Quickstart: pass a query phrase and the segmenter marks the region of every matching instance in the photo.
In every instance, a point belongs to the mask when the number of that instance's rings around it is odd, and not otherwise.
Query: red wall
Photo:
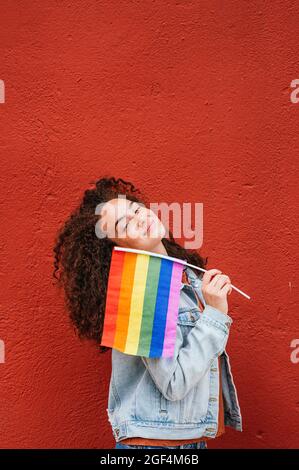
[[[78,340],[70,326],[62,295],[52,282],[52,247],[56,230],[78,202],[91,181],[106,173],[131,180],[143,190],[153,202],[204,202],[204,239],[202,253],[209,256],[209,268],[217,267],[229,274],[236,285],[252,296],[250,302],[235,292],[230,296],[230,311],[233,321],[228,347],[242,410],[244,429],[242,434],[228,428],[226,435],[208,446],[226,448],[298,447],[299,402],[298,391],[299,364],[290,362],[291,341],[298,337],[298,228],[295,224],[298,211],[297,181],[299,105],[290,101],[291,81],[299,78],[298,7],[295,1],[252,2],[170,1],[117,2],[105,1],[1,1],[0,27],[0,77],[5,83],[5,103],[0,105],[1,127],[0,143],[1,161],[1,283],[0,338],[5,342],[5,363],[0,365],[1,412],[1,447],[114,447],[114,441],[106,414],[111,354],[99,356],[92,345]]]

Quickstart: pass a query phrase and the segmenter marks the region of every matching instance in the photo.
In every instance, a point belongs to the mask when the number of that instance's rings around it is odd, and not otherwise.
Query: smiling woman
[[[160,220],[152,210],[146,207],[142,203],[130,200],[121,195],[117,198],[111,199],[101,207],[100,215],[100,219],[97,225],[103,234],[109,238],[119,246],[151,251],[162,254],[168,254],[161,240],[165,235],[166,231],[164,226]]]
[[[58,281],[58,285],[64,288],[66,302],[71,321],[79,337],[94,340],[101,353],[112,349],[99,344],[103,333],[104,316],[110,264],[113,247],[118,246],[142,249],[179,258],[197,266],[204,268],[208,259],[202,258],[197,251],[185,249],[174,240],[172,232],[168,230],[169,237],[165,238],[165,227],[153,211],[148,208],[140,191],[130,182],[112,177],[104,177],[94,183],[94,188],[86,190],[80,205],[70,215],[58,232],[56,237],[54,249],[54,267],[53,276]]]
[[[175,242],[172,233],[168,228],[169,239],[165,235],[165,227],[155,213],[146,206],[140,193],[131,182],[112,178],[103,178],[95,183],[95,188],[86,190],[81,204],[70,216],[58,233],[54,250],[54,276],[64,288],[71,320],[79,336],[95,340],[101,353],[112,349],[112,370],[107,407],[108,416],[118,447],[129,445],[133,448],[153,446],[206,448],[205,439],[217,437],[223,432],[223,425],[230,423],[236,429],[241,430],[241,417],[229,365],[224,361],[223,368],[218,357],[224,350],[228,337],[231,320],[227,313],[227,294],[230,289],[229,278],[216,269],[205,271],[200,288],[197,274],[188,266],[188,282],[183,284],[180,294],[180,310],[188,314],[183,325],[184,317],[177,323],[174,357],[160,358],[137,356],[123,353],[112,347],[101,345],[103,331],[109,274],[113,249],[116,246],[147,251],[183,260],[195,267],[205,268],[207,261],[194,250],[187,250]],[[198,298],[205,301],[201,314],[196,321],[190,311],[199,310]],[[221,367],[223,371],[226,410],[222,408]],[[227,419],[225,424],[220,411],[226,412]],[[133,307],[128,303],[128,312]]]

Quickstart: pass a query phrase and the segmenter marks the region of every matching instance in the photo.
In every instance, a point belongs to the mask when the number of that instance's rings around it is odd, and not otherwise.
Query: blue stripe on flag
[[[172,272],[174,261],[168,260],[161,257],[161,264],[158,288],[157,289],[157,293],[153,326],[151,344],[149,357],[162,357],[164,338],[166,325],[168,305],[169,301],[171,278],[172,280]]]

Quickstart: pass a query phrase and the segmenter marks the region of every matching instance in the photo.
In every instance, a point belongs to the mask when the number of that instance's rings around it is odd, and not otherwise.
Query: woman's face
[[[160,243],[166,232],[164,226],[160,220],[152,210],[145,207],[140,203],[135,202],[125,198],[114,198],[105,203],[101,209],[100,216],[100,229],[112,240],[119,246],[143,250],[152,251]]]

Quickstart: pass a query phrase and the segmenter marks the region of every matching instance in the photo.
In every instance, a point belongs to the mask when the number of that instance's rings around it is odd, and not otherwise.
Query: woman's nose
[[[143,227],[144,226],[146,222],[146,218],[145,215],[140,215],[140,216],[138,220],[138,225],[139,227]]]

